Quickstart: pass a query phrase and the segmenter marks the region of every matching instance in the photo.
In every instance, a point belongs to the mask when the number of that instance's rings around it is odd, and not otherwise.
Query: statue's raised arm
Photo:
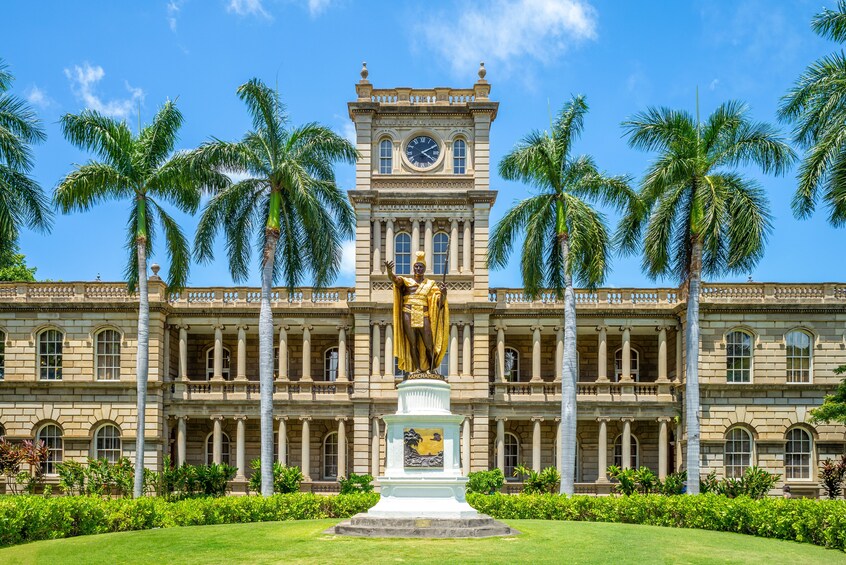
[[[395,265],[393,261],[385,260],[384,264],[386,268],[389,279],[396,285],[401,285],[401,280],[394,274],[393,270]]]

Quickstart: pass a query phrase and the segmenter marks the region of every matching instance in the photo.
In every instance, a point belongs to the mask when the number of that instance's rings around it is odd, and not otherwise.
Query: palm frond
[[[846,41],[846,0],[838,0],[838,4],[835,10],[824,8],[822,12],[814,16],[812,20],[812,28],[814,32],[821,36],[841,43]]]
[[[36,114],[25,101],[9,94],[0,94],[0,163],[4,162],[10,167],[25,172],[30,171],[33,164],[31,151],[28,145],[46,140],[46,135]]]
[[[540,213],[544,208],[552,205],[554,194],[541,194],[523,200],[515,204],[493,228],[489,241],[487,259],[488,268],[502,268],[507,265],[509,255],[519,236],[524,230],[531,217]]]
[[[168,100],[158,111],[151,124],[143,128],[138,137],[137,147],[141,154],[141,160],[147,170],[155,171],[173,151],[177,140],[177,134],[183,123],[183,116],[173,101]]]
[[[724,263],[717,266],[718,272],[705,270],[706,275],[712,275],[726,271],[732,273],[749,273],[763,256],[767,240],[772,228],[772,219],[765,191],[755,182],[734,174],[724,174],[717,177],[718,183],[722,184],[727,196],[726,213],[724,221],[728,238],[727,255]]]
[[[569,101],[565,103],[552,126],[551,136],[557,147],[557,152],[561,155],[566,156],[570,153],[573,142],[580,137],[584,126],[584,117],[589,109],[584,95],[575,95]]]
[[[146,200],[155,208],[164,234],[169,262],[167,284],[169,290],[179,291],[186,285],[189,273],[191,255],[189,243],[177,222],[156,202],[151,197]]]
[[[91,161],[83,165],[79,166],[59,182],[54,193],[54,200],[60,210],[64,213],[89,210],[95,205],[107,200],[134,197],[133,180],[122,175],[121,171],[109,164]]]
[[[560,161],[556,160],[554,153],[555,148],[549,137],[535,131],[526,136],[512,151],[502,158],[499,164],[499,174],[503,179],[517,181],[543,188],[551,188],[558,185],[560,173]]]
[[[651,107],[644,112],[638,113],[629,120],[623,122],[624,135],[629,138],[629,144],[632,148],[648,151],[666,151],[673,149],[681,153],[695,145],[697,136],[695,120],[689,113],[663,107],[659,108]]]
[[[137,198],[130,201],[130,215],[127,224],[127,232],[125,248],[127,253],[127,261],[124,275],[127,281],[127,285],[130,292],[134,292],[137,287],[139,274],[138,269],[138,244],[139,214],[138,205],[139,201]],[[146,242],[145,249],[148,257],[155,244],[156,239],[155,224],[155,209],[148,205],[145,214]]]
[[[254,78],[237,88],[237,93],[239,97],[247,106],[250,113],[254,130],[267,133],[263,137],[268,145],[268,153],[273,156],[278,152],[281,139],[281,132],[287,122],[284,106],[279,98],[278,93],[270,88],[258,79]]]
[[[7,241],[16,241],[20,227],[24,226],[42,233],[49,232],[52,225],[52,212],[42,189],[35,181],[24,174],[0,163],[0,216],[6,220],[0,220],[0,224],[10,222],[5,226],[0,226],[0,232],[6,233]]]
[[[60,120],[61,129],[66,139],[78,148],[92,152],[121,172],[122,175],[131,176],[132,172],[133,136],[125,122],[120,122],[93,110],[85,110],[78,115],[70,114],[65,114]]]

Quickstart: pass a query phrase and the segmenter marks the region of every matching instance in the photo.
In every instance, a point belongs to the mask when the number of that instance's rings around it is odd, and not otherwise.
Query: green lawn
[[[518,537],[475,540],[362,539],[323,535],[323,531],[338,520],[319,520],[174,528],[100,535],[31,543],[0,550],[0,563],[11,565],[35,563],[55,564],[182,563],[186,564],[241,563],[334,563],[375,565],[385,563],[438,563],[442,565],[457,563],[639,563],[734,563],[753,564],[846,563],[846,554],[810,545],[726,533],[622,524],[515,520],[506,522],[522,532]]]

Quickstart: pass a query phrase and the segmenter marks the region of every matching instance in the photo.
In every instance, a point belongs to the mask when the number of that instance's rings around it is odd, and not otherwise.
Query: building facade
[[[462,464],[466,472],[500,467],[510,477],[518,463],[537,469],[556,465],[563,349],[563,304],[550,293],[530,301],[520,289],[490,288],[486,261],[490,211],[497,196],[490,186],[489,134],[498,110],[482,70],[472,89],[375,89],[364,70],[349,108],[361,157],[356,166],[356,187],[348,193],[357,215],[355,288],[274,290],[276,457],[283,463],[300,466],[313,490],[334,490],[337,477],[353,473],[379,475],[385,455],[383,415],[396,411],[396,384],[404,377],[394,367],[390,285],[383,262],[395,261],[397,273],[409,273],[414,253],[424,251],[430,276],[443,277],[448,285],[451,319],[449,352],[441,367],[452,387],[452,412],[467,416],[462,426]],[[798,494],[817,495],[819,461],[846,452],[846,427],[809,424],[809,413],[840,380],[832,371],[846,361],[846,283],[778,284],[702,284],[700,364],[703,471],[734,477],[753,464],[775,473]],[[0,283],[0,430],[9,440],[42,439],[50,449],[49,476],[59,461],[133,456],[136,434],[135,358],[138,302],[122,283],[81,282],[77,283]],[[648,466],[661,476],[684,467],[684,295],[676,288],[577,290],[578,406],[577,492],[608,493],[607,465]],[[147,466],[160,469],[166,456],[176,463],[227,462],[239,468],[233,487],[243,492],[251,460],[259,457],[258,313],[260,289],[236,287],[194,288],[170,293],[154,267],[150,282],[150,373],[145,435]]]

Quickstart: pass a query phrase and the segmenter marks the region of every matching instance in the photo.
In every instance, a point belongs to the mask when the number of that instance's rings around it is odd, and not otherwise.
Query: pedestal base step
[[[479,538],[516,535],[518,531],[485,515],[480,515],[476,518],[393,518],[373,517],[363,513],[355,516],[350,520],[328,529],[325,533],[331,534],[362,537],[421,538]]]

